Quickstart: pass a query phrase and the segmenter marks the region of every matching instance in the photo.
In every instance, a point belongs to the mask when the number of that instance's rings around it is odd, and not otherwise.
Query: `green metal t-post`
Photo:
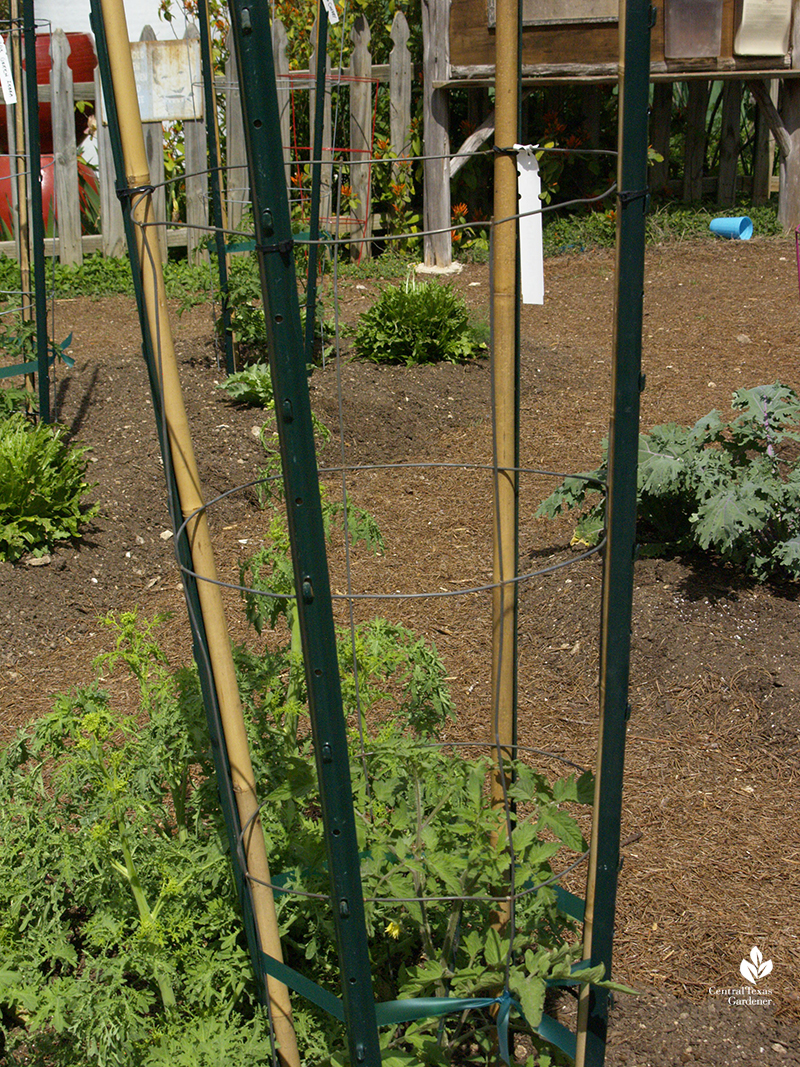
[[[243,91],[241,95],[255,229],[282,462],[289,531],[328,864],[331,881],[331,901],[338,944],[344,1014],[352,1064],[379,1067],[381,1061],[365,921],[346,730],[341,691],[303,339],[283,157],[267,0],[230,0],[233,37]]]
[[[35,314],[38,370],[39,419],[47,424],[52,421],[50,398],[49,346],[47,316],[46,278],[44,248],[44,227],[42,207],[41,159],[40,144],[38,94],[36,62],[35,17],[33,0],[23,0],[23,16],[24,50],[26,58],[25,83],[27,102],[26,110],[29,166],[31,175],[30,186],[30,219],[32,254],[34,269]]]
[[[308,271],[305,328],[306,363],[313,364],[313,354],[316,312],[317,277],[319,254],[321,185],[322,167],[322,149],[325,101],[325,82],[327,66],[327,43],[328,15],[323,2],[318,2],[316,55],[317,63],[315,78],[316,90],[312,145],[312,180],[310,212]]]
[[[225,355],[225,368],[229,375],[235,372],[234,346],[230,304],[220,172],[219,134],[216,111],[215,77],[207,0],[198,0],[198,20],[200,35],[203,81],[204,104],[206,120],[207,154],[209,161],[210,202],[212,211],[212,224],[215,228],[214,237],[216,251],[221,303],[222,333]]]
[[[640,393],[645,383],[641,373],[645,219],[647,207],[647,174],[650,38],[654,10],[648,0],[627,0],[620,8],[620,73],[616,291],[613,380],[613,409],[609,435],[607,529],[602,605],[600,661],[600,733],[584,943],[593,965],[604,964],[606,977],[612,974],[612,951],[620,852],[620,837],[626,724],[629,716],[628,694],[636,513]],[[601,1067],[604,1063],[609,1001],[608,991],[593,986],[584,995],[581,1014],[585,1023],[585,1038],[579,1015],[579,1067]]]

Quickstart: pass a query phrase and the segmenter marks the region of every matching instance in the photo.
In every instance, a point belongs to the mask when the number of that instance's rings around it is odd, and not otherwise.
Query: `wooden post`
[[[740,118],[743,86],[741,80],[725,81],[723,92],[722,115],[721,121],[719,173],[717,202],[722,207],[731,208],[735,206],[736,199],[739,155],[740,151]]]
[[[671,120],[673,99],[673,82],[655,82],[653,89],[653,100],[651,114],[651,142],[655,151],[663,157],[662,162],[654,162],[650,169],[650,190],[655,193],[661,193],[667,190],[669,178]]]
[[[102,88],[99,68],[95,68],[94,75],[97,123],[98,176],[100,203],[101,247],[104,257],[124,257],[126,244],[123,217],[119,200],[116,194],[115,174],[108,125],[103,121]]]
[[[782,85],[783,101],[783,123],[788,139],[788,151],[782,153],[780,164],[780,184],[778,214],[778,219],[786,231],[794,229],[800,222],[800,87],[796,78],[785,78]],[[792,69],[800,69],[800,0],[794,0],[790,47],[792,56]]]
[[[151,222],[154,232],[157,237],[161,260],[165,262],[167,257],[166,200],[163,127],[161,121],[151,121],[142,123],[151,182],[154,187]],[[144,42],[156,40],[156,35],[151,26],[147,25],[142,30],[140,40]]]
[[[440,231],[424,237],[424,261],[426,266],[449,267],[452,262],[452,239],[448,228],[451,220],[449,169],[449,119],[448,92],[446,88],[436,88],[437,83],[445,82],[449,75],[449,26],[450,0],[422,0],[423,59],[423,153],[427,157],[424,163],[424,231]],[[498,65],[498,73],[509,61],[504,55]]]
[[[688,101],[686,115],[686,136],[684,158],[683,199],[686,202],[700,201],[702,197],[702,183],[705,160],[706,140],[706,119],[709,96],[709,82],[697,79],[688,82]]]
[[[326,68],[324,98],[322,143],[320,180],[320,220],[327,220],[331,217],[332,151],[332,108],[331,63],[330,56],[326,54]],[[310,129],[312,129],[316,106],[316,88],[313,76],[317,66],[316,43],[318,39],[316,20],[312,29],[312,39],[315,43],[310,59],[309,69],[312,76],[309,103]]]
[[[157,386],[160,390],[167,442],[197,582],[197,589],[238,811],[257,933],[262,950],[278,961],[283,959],[254,776],[221,592],[216,580],[216,569],[202,493],[181,387],[166,299],[159,244],[149,223],[153,216],[152,194],[133,195],[131,205],[146,314],[146,325],[156,357]],[[119,122],[128,189],[147,188],[150,179],[122,0],[102,0],[102,9]],[[300,1067],[288,990],[283,984],[269,977],[267,984],[272,1020],[282,1067]]]
[[[784,79],[784,116],[779,114],[771,98],[766,81],[761,80],[750,82],[750,88],[758,103],[760,110],[774,137],[780,153],[780,185],[778,219],[787,231],[800,224],[800,205],[797,198],[800,193],[800,95],[796,87],[791,84],[795,79]]]
[[[201,252],[198,246],[207,235],[208,219],[208,160],[205,124],[202,119],[184,122],[186,219],[187,227],[187,259],[194,264],[201,259],[207,260],[207,253]],[[187,40],[199,39],[200,33],[195,25],[188,23],[185,36]],[[198,85],[197,98],[203,99]]]
[[[61,263],[82,264],[80,202],[74,112],[74,92],[72,72],[68,64],[70,45],[63,30],[57,29],[51,34],[50,51],[52,62],[50,77],[55,179],[55,206],[58,218],[59,255]]]
[[[394,16],[391,31],[393,46],[390,57],[390,144],[393,154],[399,159],[406,157],[410,150],[411,100],[411,58],[408,46],[409,30],[407,21],[402,11],[397,11]],[[394,169],[396,175],[399,171],[397,164]]]
[[[288,37],[286,29],[282,21],[276,18],[272,25],[272,43],[280,121],[281,143],[283,152],[287,186],[291,195],[291,175],[292,155],[291,132],[291,95],[288,53]]]
[[[238,73],[232,35],[229,34],[227,44],[229,57],[226,66],[226,165],[227,217],[230,228],[235,232],[241,228],[244,205],[248,202],[249,182],[242,116]]]
[[[754,205],[761,205],[769,200],[771,193],[771,181],[774,165],[775,141],[761,107],[757,104],[755,112],[755,127],[753,153],[753,183],[751,196]],[[774,104],[777,97],[778,80],[774,79],[766,83],[766,90]],[[752,83],[747,86],[752,93]]]
[[[371,252],[369,240],[371,236],[371,185],[370,160],[372,149],[372,119],[373,109],[372,86],[372,59],[369,47],[371,33],[365,17],[360,14],[355,20],[351,37],[353,44],[350,65],[350,108],[350,158],[351,162],[350,183],[354,195],[358,202],[353,215],[359,221],[358,230],[363,240],[353,248],[360,258],[370,258]]]
[[[518,205],[516,155],[502,152],[494,157],[493,289],[492,294],[493,320],[492,366],[494,402],[495,462],[493,545],[492,644],[492,692],[489,737],[496,762],[491,779],[492,807],[503,810],[509,778],[504,762],[515,755],[515,655],[516,587],[513,583],[516,569],[517,426],[516,401],[517,224]],[[498,0],[496,10],[495,147],[506,150],[518,142],[518,0]],[[512,905],[505,903],[497,906],[497,925],[503,930],[511,915]]]

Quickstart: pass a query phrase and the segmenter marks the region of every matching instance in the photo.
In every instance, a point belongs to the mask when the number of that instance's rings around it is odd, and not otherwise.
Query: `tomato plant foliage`
[[[145,622],[133,610],[106,620],[117,637],[113,649],[96,660],[94,682],[57,698],[52,712],[23,730],[0,756],[0,998],[7,1050],[41,1064],[110,1067],[215,1066],[238,1056],[270,1062],[269,1036],[242,932],[197,673],[172,669],[157,640],[158,619]],[[551,781],[521,761],[509,765],[513,820],[485,803],[490,758],[474,760],[435,742],[454,713],[444,666],[434,646],[398,624],[375,618],[337,635],[345,714],[350,728],[350,769],[375,996],[380,1001],[425,997],[493,998],[506,987],[517,1005],[510,1028],[535,1040],[548,981],[600,981],[598,969],[574,969],[580,948],[572,921],[560,909],[552,880],[555,856],[586,850],[576,811],[593,797],[591,774]],[[284,520],[275,505],[266,545],[243,565],[247,615],[266,640],[233,650],[259,793],[286,963],[337,996],[341,991],[301,647]],[[381,1030],[385,1063],[426,1065],[494,1063],[496,1026],[489,1009],[479,1008],[453,1016],[405,1022]],[[304,1063],[333,1067],[348,1062],[341,1026],[312,1002],[296,997],[293,1012]],[[367,512],[338,508],[322,497],[327,531],[345,530],[369,552],[384,550],[380,533]],[[506,892],[512,855],[519,895],[514,942],[491,927],[498,894]],[[138,687],[138,708],[122,711],[113,694]]]

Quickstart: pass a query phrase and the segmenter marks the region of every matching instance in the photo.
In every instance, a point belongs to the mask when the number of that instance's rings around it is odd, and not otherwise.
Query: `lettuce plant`
[[[85,447],[69,447],[64,440],[64,430],[44,424],[34,426],[21,414],[16,414],[0,422],[0,560],[16,560],[26,553],[42,553],[60,541],[78,537],[81,525],[97,513],[98,505],[84,506],[82,500],[92,487],[84,480],[87,464]]]
[[[452,287],[432,283],[420,283],[409,277],[402,286],[387,286],[373,306],[360,316],[355,330],[354,345],[358,356],[376,363],[400,363],[409,366],[445,361],[458,362],[471,359],[482,353],[486,347],[479,330],[471,323],[469,311],[463,299]]]

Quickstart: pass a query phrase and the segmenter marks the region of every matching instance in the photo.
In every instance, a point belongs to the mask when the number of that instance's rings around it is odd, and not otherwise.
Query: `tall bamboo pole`
[[[516,375],[517,225],[515,217],[518,211],[516,161],[513,153],[498,151],[494,160],[493,292],[492,297],[493,323],[492,371],[493,379],[496,476],[494,498],[492,636],[492,710],[490,739],[495,748],[497,763],[491,780],[492,805],[498,808],[504,805],[506,778],[502,761],[515,753],[515,621],[516,585],[508,584],[514,576],[516,567],[517,428]],[[495,148],[509,149],[517,143],[518,117],[518,0],[498,0],[496,23],[496,73]],[[501,926],[510,918],[510,905],[498,908],[498,920]]]
[[[183,518],[193,515],[186,527],[197,585],[240,821],[245,830],[243,845],[249,874],[256,926],[263,951],[282,963],[282,956],[276,914],[252,768],[227,627],[205,512],[198,512],[204,503],[185,410],[169,321],[160,254],[154,234],[152,196],[126,22],[122,0],[101,0],[114,93],[118,108],[121,139],[143,285],[148,328],[152,336],[168,440]],[[277,1053],[284,1067],[300,1067],[288,992],[284,984],[268,977],[267,984],[273,1025],[279,1048]]]

